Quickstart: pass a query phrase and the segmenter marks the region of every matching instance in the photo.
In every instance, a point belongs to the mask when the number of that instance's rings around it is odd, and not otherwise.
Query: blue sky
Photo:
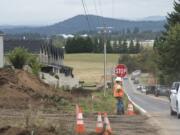
[[[85,14],[82,5],[81,0],[0,0],[0,25],[47,25],[55,23],[61,21],[79,14]],[[84,0],[87,6],[88,12],[90,14],[95,14],[102,15],[108,17],[123,19],[129,19],[134,20],[143,18],[149,16],[166,16],[167,13],[173,11],[173,0]]]

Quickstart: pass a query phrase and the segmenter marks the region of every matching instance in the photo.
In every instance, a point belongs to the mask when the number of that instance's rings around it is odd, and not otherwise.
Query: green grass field
[[[69,66],[74,68],[74,72],[75,76],[89,84],[99,83],[102,79],[104,72],[104,55],[102,54],[95,54],[86,53],[82,54],[65,54],[65,59],[64,61],[65,65]],[[117,64],[118,62],[119,55],[117,54],[107,54],[107,69],[109,70]]]

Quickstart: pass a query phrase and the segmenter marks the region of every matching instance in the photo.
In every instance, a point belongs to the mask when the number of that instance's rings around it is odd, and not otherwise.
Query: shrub
[[[54,77],[59,80],[59,76],[57,75],[54,76]]]
[[[28,61],[28,65],[31,67],[32,71],[33,74],[38,75],[39,72],[41,68],[41,65],[37,59],[37,57],[32,55],[31,54]]]
[[[32,71],[33,74],[38,75],[39,72],[41,68],[41,64],[38,61],[37,57],[29,53],[26,49],[18,47],[16,48],[12,51],[9,54],[8,58],[10,62],[14,67],[14,68],[18,69],[22,69],[24,65],[28,64],[31,67]]]
[[[12,51],[10,52],[8,58],[10,62],[14,67],[14,68],[18,69],[22,69],[25,64],[27,64],[28,60],[29,54],[27,50],[23,48],[18,48],[20,47],[16,48]]]

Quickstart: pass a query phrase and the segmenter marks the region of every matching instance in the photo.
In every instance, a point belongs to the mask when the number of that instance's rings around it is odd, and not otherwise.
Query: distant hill
[[[166,19],[166,17],[164,16],[148,16],[150,17],[146,17],[140,20],[147,21],[165,21]]]
[[[86,16],[82,15],[78,15],[78,16],[73,17],[64,21],[57,23],[53,25],[38,27],[28,27],[22,26],[24,27],[6,28],[1,28],[0,26],[0,30],[5,31],[3,32],[11,34],[18,33],[23,33],[27,32],[43,34],[49,35],[60,34],[72,34],[84,31],[88,32],[87,31],[89,30],[88,23],[87,24]],[[106,26],[114,27],[113,28],[113,30],[118,31],[120,31],[128,29],[132,30],[137,27],[138,28],[142,31],[162,31],[164,28],[165,21],[164,20],[158,21],[134,21],[115,19],[109,18],[91,15],[88,15],[88,17],[90,24],[90,30],[93,31],[97,31],[97,27],[101,27],[103,26],[102,21],[102,19]]]

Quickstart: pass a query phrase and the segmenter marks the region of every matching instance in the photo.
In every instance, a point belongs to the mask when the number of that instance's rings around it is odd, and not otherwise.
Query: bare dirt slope
[[[63,95],[62,95],[58,92],[52,88],[42,82],[36,77],[30,74],[25,71],[19,70],[4,69],[0,69],[0,108],[9,109],[16,109],[14,108],[21,109],[27,109],[29,104],[30,104],[35,107],[37,107],[41,105],[45,105],[46,107],[51,106],[55,106],[54,102],[53,101],[55,98],[56,97],[60,99],[61,97],[66,98],[71,98],[71,96],[67,94],[67,95],[63,93]]]
[[[30,130],[19,128],[12,127],[8,126],[1,128],[0,129],[0,135],[31,135],[32,133],[32,131]],[[38,129],[36,132],[37,135],[55,135],[55,133],[53,133],[54,131],[50,129],[46,129],[40,128],[42,129]]]

